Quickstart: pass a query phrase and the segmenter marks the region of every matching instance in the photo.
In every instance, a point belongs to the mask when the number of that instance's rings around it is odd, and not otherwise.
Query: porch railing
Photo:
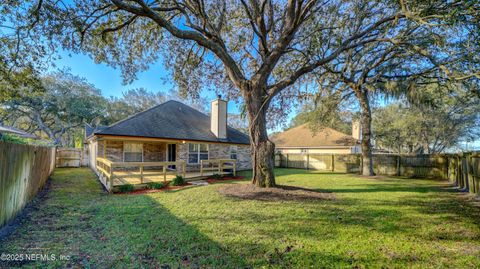
[[[205,171],[216,171],[219,175],[232,173],[230,172],[226,172],[223,170],[229,169],[233,170],[233,175],[236,176],[236,164],[237,160],[235,159],[213,159],[209,160],[200,160],[200,175],[203,176]]]
[[[184,161],[168,162],[113,162],[107,159],[103,158],[96,158],[96,167],[99,174],[100,180],[107,190],[111,192],[114,185],[113,182],[116,175],[115,172],[115,168],[125,168],[129,167],[138,168],[138,172],[133,172],[126,175],[121,175],[121,177],[140,177],[140,184],[144,184],[144,167],[162,167],[162,172],[153,173],[149,172],[147,176],[163,176],[165,182],[168,175],[182,175],[185,179],[186,173],[186,165]],[[174,170],[167,168],[175,166]]]

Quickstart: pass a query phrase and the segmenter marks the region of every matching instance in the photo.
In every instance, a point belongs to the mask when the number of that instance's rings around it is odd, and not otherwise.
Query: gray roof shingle
[[[239,144],[249,144],[249,136],[231,127],[227,127],[227,139],[219,139],[210,131],[210,117],[180,102],[171,100],[131,116],[125,119],[103,128],[99,128],[95,130],[90,126],[86,127],[86,135],[89,137],[95,134],[102,135],[113,135],[143,137],[201,141],[230,143]]]
[[[38,139],[38,137],[32,134],[28,133],[24,131],[10,126],[0,125],[0,134],[5,133],[11,133],[17,135],[21,137],[26,138]]]

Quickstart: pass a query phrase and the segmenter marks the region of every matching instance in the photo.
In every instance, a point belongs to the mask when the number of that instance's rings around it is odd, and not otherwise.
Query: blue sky
[[[175,87],[171,81],[170,74],[163,66],[161,60],[152,66],[146,71],[138,74],[137,79],[131,83],[126,85],[122,84],[121,70],[117,69],[105,64],[96,64],[89,56],[81,54],[72,54],[65,52],[61,52],[61,58],[55,62],[57,69],[69,68],[72,74],[85,78],[97,88],[101,90],[102,94],[107,97],[112,96],[120,97],[125,90],[142,87],[153,92],[163,92],[166,94]],[[229,113],[239,113],[238,105],[231,102],[229,104]],[[203,92],[202,95],[208,99],[215,99],[215,92]]]
[[[159,91],[167,93],[174,86],[170,83],[166,83],[162,78],[165,78],[168,74],[167,72],[160,63],[155,64],[147,71],[139,74],[137,80],[127,85],[123,85],[122,82],[121,72],[119,69],[115,69],[105,64],[97,64],[88,56],[80,54],[69,54],[65,52],[61,53],[62,58],[56,61],[57,68],[62,68],[66,67],[70,69],[73,74],[86,78],[91,83],[101,90],[104,96],[115,96],[120,97],[122,92],[129,89],[143,87],[151,91],[157,92]]]
[[[76,54],[65,52],[60,53],[61,58],[55,62],[56,68],[69,68],[72,74],[85,78],[97,88],[101,90],[102,95],[107,97],[112,96],[120,97],[125,90],[142,87],[153,92],[160,92],[169,93],[175,86],[171,83],[170,74],[163,66],[161,59],[146,71],[138,74],[137,79],[130,84],[122,85],[121,69],[117,69],[105,64],[96,64],[89,56],[81,54]],[[240,114],[239,105],[233,102],[228,102],[228,109],[229,113]],[[205,91],[201,94],[209,100],[215,98],[215,92]],[[288,117],[290,121],[296,113],[292,113]],[[280,126],[274,130],[269,131],[278,131],[282,129]]]

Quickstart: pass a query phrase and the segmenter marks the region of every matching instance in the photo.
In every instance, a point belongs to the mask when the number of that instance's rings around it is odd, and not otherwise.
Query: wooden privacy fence
[[[55,166],[55,148],[51,147],[24,145],[2,142],[0,142],[0,227],[15,216],[37,193],[44,185]]]
[[[78,167],[82,166],[83,158],[83,150],[79,148],[57,148],[56,161],[56,167]]]
[[[479,194],[480,192],[480,152],[470,152],[457,155],[453,155],[449,158],[448,163],[449,170],[448,175],[449,180],[453,181],[460,188],[466,191]]]
[[[422,178],[448,179],[456,183],[456,185],[465,190],[475,193],[480,193],[480,153],[469,152],[471,153],[453,154],[409,155],[387,154],[373,154],[374,172],[379,175],[402,176]],[[360,173],[362,159],[361,154],[306,154],[276,154],[275,159],[275,165],[278,167],[308,169],[344,173]]]

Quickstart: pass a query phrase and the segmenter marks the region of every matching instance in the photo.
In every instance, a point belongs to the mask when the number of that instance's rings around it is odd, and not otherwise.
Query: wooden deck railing
[[[97,158],[97,163],[96,167],[98,172],[99,172],[100,180],[107,190],[111,192],[113,187],[113,181],[115,176],[115,168],[123,168],[130,167],[138,168],[138,173],[133,172],[126,175],[122,175],[122,177],[140,177],[140,184],[144,184],[144,167],[162,167],[162,172],[154,173],[148,173],[148,176],[163,176],[165,182],[168,175],[182,175],[185,179],[186,173],[186,166],[184,161],[168,162],[113,162],[104,158]],[[168,169],[169,166],[175,166],[175,169],[173,171]]]
[[[217,171],[219,175],[225,174],[229,174],[231,172],[224,172],[225,169],[232,169],[233,171],[233,175],[236,176],[236,164],[237,160],[235,159],[213,159],[209,160],[200,160],[200,175],[202,176],[204,175],[204,171]]]

